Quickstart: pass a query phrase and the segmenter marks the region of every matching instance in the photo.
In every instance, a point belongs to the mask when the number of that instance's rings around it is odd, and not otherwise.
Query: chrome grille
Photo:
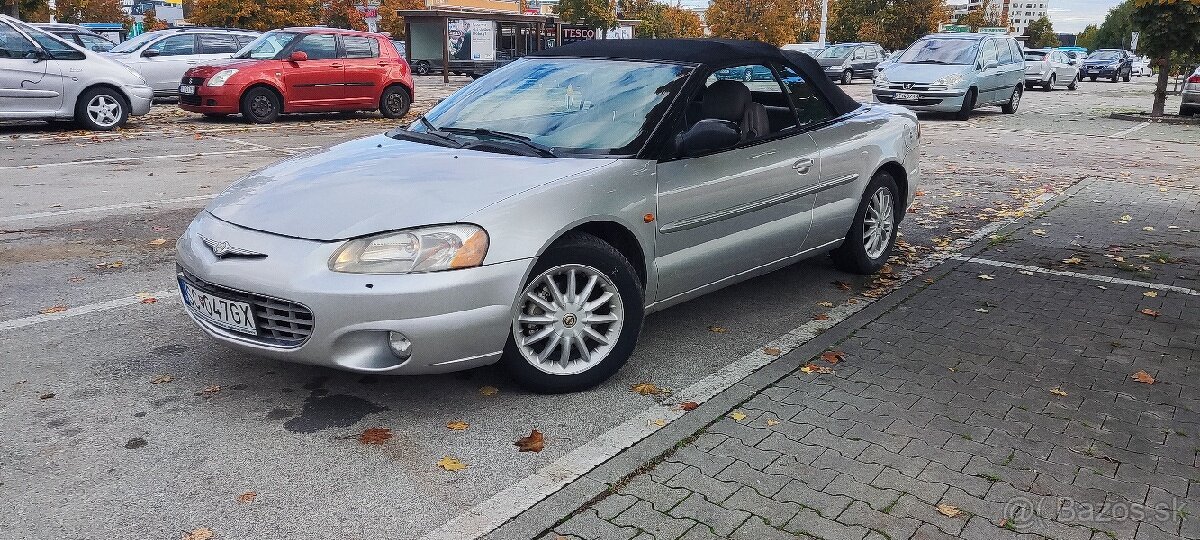
[[[219,297],[250,304],[258,334],[254,335],[236,333],[232,335],[267,345],[282,347],[297,347],[303,344],[312,333],[314,319],[310,310],[301,304],[257,294],[237,290],[205,282],[180,269],[177,274],[192,287]]]

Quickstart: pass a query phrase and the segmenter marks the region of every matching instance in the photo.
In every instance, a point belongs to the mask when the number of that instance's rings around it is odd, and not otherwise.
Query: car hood
[[[201,66],[189,69],[187,73],[191,76],[207,77],[225,69],[232,69],[247,70],[258,69],[266,65],[277,65],[282,61],[270,59],[229,59],[225,60],[215,60],[208,62]]]
[[[553,158],[526,157],[441,147],[379,135],[355,140],[274,164],[235,183],[205,208],[214,217],[243,227],[291,237],[325,241],[341,240],[380,232],[436,224],[456,222],[485,207],[532,188],[614,163],[615,159]]]
[[[894,82],[932,83],[948,75],[970,72],[970,65],[923,64],[901,63],[892,63],[887,66],[886,73],[889,81]]]
[[[840,66],[846,63],[847,59],[843,58],[817,58],[819,65],[823,67],[827,67]]]

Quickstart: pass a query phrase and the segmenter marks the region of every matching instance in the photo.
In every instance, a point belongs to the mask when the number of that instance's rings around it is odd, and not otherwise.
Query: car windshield
[[[846,58],[855,49],[856,45],[835,45],[823,50],[818,56],[818,58],[831,58],[835,59],[842,58]]]
[[[294,39],[301,34],[293,32],[272,31],[262,35],[252,42],[248,44],[234,55],[234,58],[251,59],[270,59],[277,58],[288,45]]]
[[[897,58],[896,63],[925,64],[944,64],[963,65],[975,63],[978,41],[965,39],[946,39],[932,38],[918,41]]]
[[[484,141],[493,147],[497,144],[514,147],[517,153],[528,153],[530,149],[540,147],[539,155],[626,155],[634,153],[649,135],[693,68],[686,66],[653,62],[558,58],[525,58],[509,64],[470,84],[443,101],[409,127],[409,131],[427,133],[440,137],[450,137],[466,145]],[[403,132],[393,132],[393,136],[403,136]]]
[[[1040,61],[1044,59],[1048,53],[1044,51],[1037,51],[1027,50],[1024,54],[1024,59],[1027,61]]]
[[[1092,54],[1087,58],[1090,60],[1114,60],[1120,58],[1120,53],[1116,51],[1098,51]]]
[[[149,32],[137,36],[121,43],[112,48],[109,52],[119,53],[130,52],[138,50],[151,41],[160,36],[159,32]]]

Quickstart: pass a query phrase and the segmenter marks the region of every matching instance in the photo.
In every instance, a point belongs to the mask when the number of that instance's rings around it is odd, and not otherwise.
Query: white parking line
[[[20,221],[24,220],[75,214],[84,213],[100,212],[140,207],[145,207],[207,200],[212,199],[216,195],[199,195],[193,196],[141,202],[114,204],[105,206],[89,207],[56,211],[50,211],[4,217],[0,217],[0,223]]]
[[[116,158],[102,158],[85,160],[27,165],[0,166],[0,170],[27,169],[80,165],[147,160],[176,159],[196,157],[214,156],[263,152],[267,148],[256,147],[244,149],[223,151],[143,156],[136,156]],[[319,146],[303,146],[285,149],[279,149],[277,151],[296,152],[314,149]]]
[[[1100,275],[1080,273],[1076,272],[1051,270],[1036,266],[1018,264],[975,257],[954,256],[953,259],[983,265],[1021,270],[1029,272],[1082,279],[1118,285],[1127,285],[1157,290],[1182,293],[1187,295],[1200,296],[1200,291],[1178,286],[1139,281]]]
[[[65,319],[73,317],[142,303],[147,296],[143,295],[134,295],[107,301],[73,307],[57,313],[41,314],[23,318],[0,321],[0,332],[17,329],[41,323]],[[148,293],[148,295],[156,299],[155,303],[174,298],[176,291],[169,289]]]
[[[1145,128],[1152,124],[1152,122],[1146,122],[1137,125],[1131,128],[1120,131],[1109,136],[1111,138],[1122,138],[1125,136]]]

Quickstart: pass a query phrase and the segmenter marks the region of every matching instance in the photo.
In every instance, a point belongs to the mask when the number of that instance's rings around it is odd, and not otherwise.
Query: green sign
[[[1008,33],[1008,28],[1002,27],[983,27],[978,30],[979,33],[990,34],[998,34],[1003,35]]]
[[[953,25],[947,24],[942,27],[941,31],[944,32],[968,33],[971,31],[969,26],[963,25]]]

